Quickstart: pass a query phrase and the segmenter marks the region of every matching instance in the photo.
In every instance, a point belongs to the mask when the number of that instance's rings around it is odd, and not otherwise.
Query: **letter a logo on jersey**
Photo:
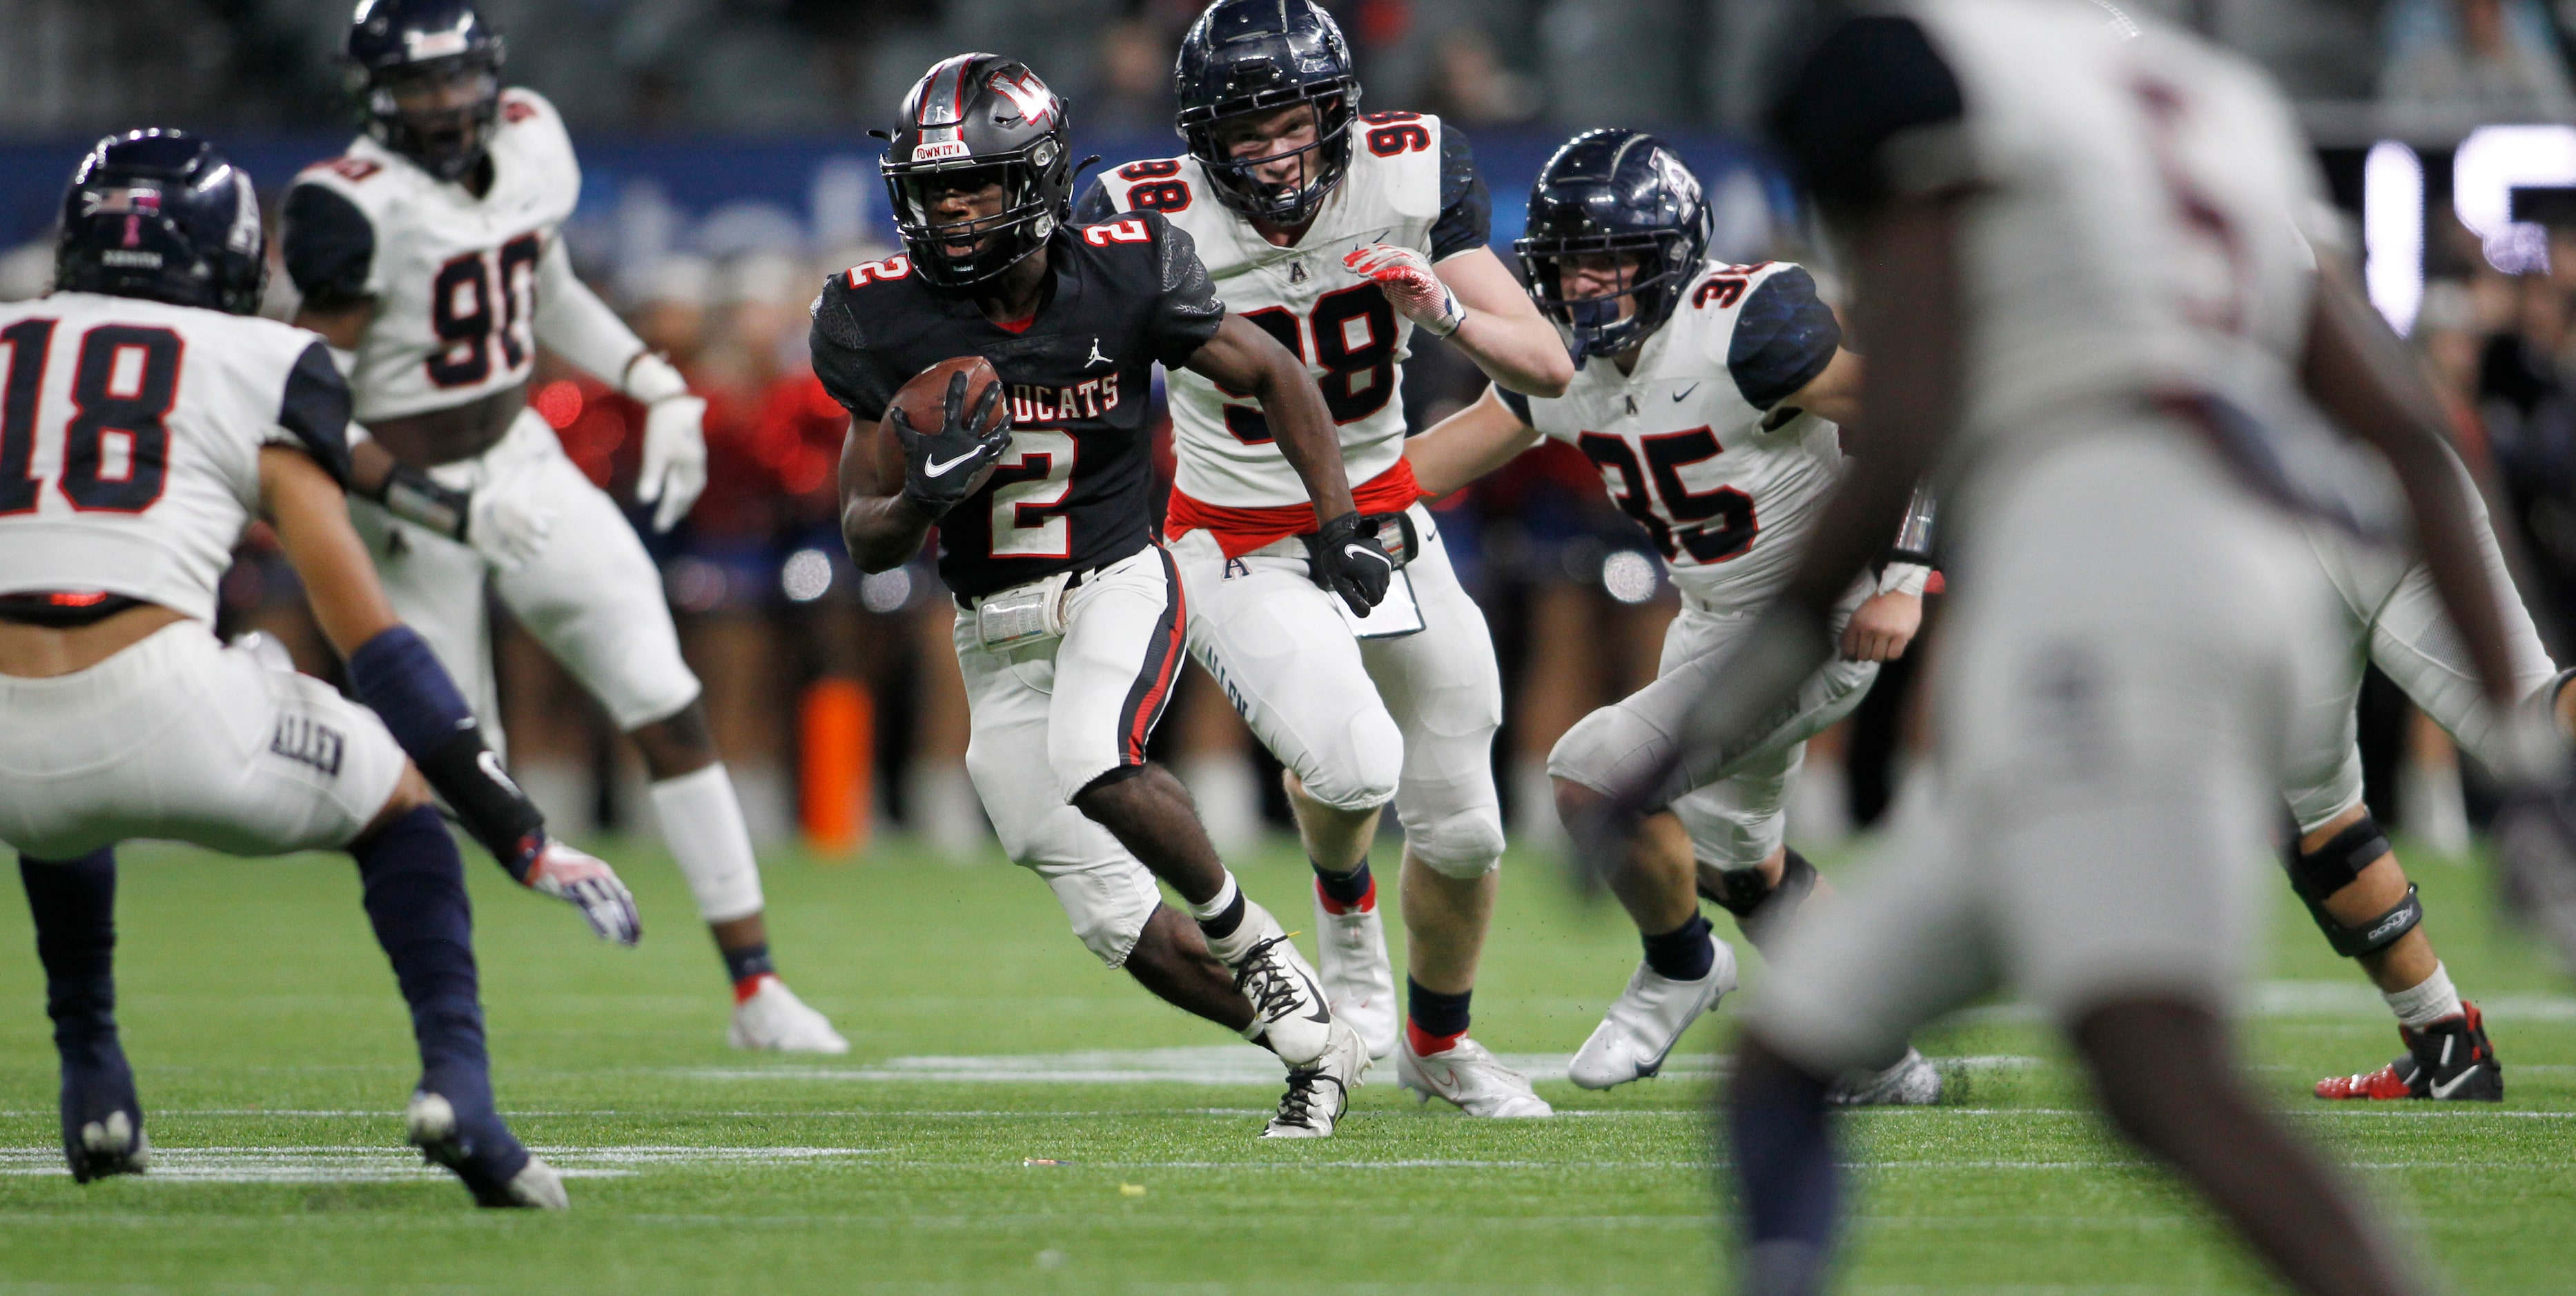
[[[1043,127],[1050,123],[1056,113],[1056,100],[1050,91],[1031,74],[1010,75],[997,72],[989,82],[991,88],[1010,100],[1019,110],[1021,118],[1032,125]]]

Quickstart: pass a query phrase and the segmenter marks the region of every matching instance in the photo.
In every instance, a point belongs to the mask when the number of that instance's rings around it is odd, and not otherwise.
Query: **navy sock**
[[[1310,862],[1323,895],[1333,902],[1346,908],[1358,905],[1368,894],[1373,884],[1369,863],[1364,857],[1352,871],[1345,873],[1330,872],[1318,863]]]
[[[768,944],[764,941],[756,944],[735,948],[720,947],[719,951],[731,980],[738,987],[753,978],[765,975],[776,975]]]
[[[1713,966],[1715,953],[1711,925],[1703,915],[1694,913],[1688,921],[1670,932],[1641,936],[1645,961],[1655,973],[1670,980],[1695,981],[1705,978]]]
[[[1748,1279],[1741,1290],[1792,1295],[1819,1291],[1839,1213],[1839,1176],[1826,1102],[1829,1084],[1756,1047],[1739,1054],[1738,1074],[1729,1092],[1728,1122],[1738,1194],[1746,1225]]]
[[[1472,990],[1451,994],[1431,991],[1407,976],[1408,1030],[1417,1055],[1446,1050],[1469,1030]]]
[[[502,1124],[495,1109],[471,938],[471,915],[458,850],[435,809],[423,805],[392,820],[371,837],[351,848],[364,883],[363,903],[411,1012],[422,1063],[421,1088],[446,1098],[456,1112],[463,1139],[486,1171],[506,1181],[525,1165],[528,1156]]]
[[[36,933],[38,954],[47,976],[47,1008],[58,1050],[66,1066],[123,1065],[114,1014],[113,952],[116,940],[114,921],[116,870],[112,847],[73,861],[47,862],[21,856],[20,871]]]

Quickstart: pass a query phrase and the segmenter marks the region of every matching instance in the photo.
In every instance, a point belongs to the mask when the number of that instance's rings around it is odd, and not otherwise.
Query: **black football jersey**
[[[1153,364],[1178,369],[1213,337],[1225,313],[1189,237],[1152,211],[1139,211],[1107,223],[1059,228],[1047,244],[1051,281],[1035,315],[1017,331],[988,320],[970,295],[935,288],[900,254],[832,276],[814,305],[811,345],[816,373],[830,393],[860,420],[879,421],[902,384],[940,361],[975,354],[991,362],[1005,386],[1012,422],[1012,443],[986,485],[940,522],[940,575],[959,596],[980,596],[1067,570],[1086,571],[1129,556],[1151,542],[1153,473],[1148,422]]]

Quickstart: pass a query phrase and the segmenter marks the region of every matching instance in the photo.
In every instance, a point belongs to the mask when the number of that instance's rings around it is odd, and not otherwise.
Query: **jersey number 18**
[[[171,329],[102,324],[81,339],[72,388],[73,414],[66,424],[59,487],[77,510],[141,513],[161,498],[167,474],[169,434],[165,419],[175,404],[183,342]],[[43,483],[32,473],[39,400],[56,320],[27,318],[0,330],[0,344],[9,354],[4,387],[0,385],[0,514],[26,513],[37,509]]]

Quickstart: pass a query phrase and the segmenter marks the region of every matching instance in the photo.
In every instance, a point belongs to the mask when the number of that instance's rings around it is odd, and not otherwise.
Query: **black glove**
[[[1302,537],[1309,552],[1311,573],[1318,586],[1342,598],[1355,616],[1365,616],[1386,597],[1395,567],[1379,539],[1377,523],[1354,510],[1325,522],[1318,531]]]
[[[983,471],[1004,454],[1011,440],[1007,411],[1000,406],[1002,383],[992,383],[970,413],[965,408],[966,374],[953,373],[944,398],[943,426],[933,435],[917,431],[899,406],[890,406],[885,417],[906,454],[904,497],[929,519],[937,521],[982,485]]]

